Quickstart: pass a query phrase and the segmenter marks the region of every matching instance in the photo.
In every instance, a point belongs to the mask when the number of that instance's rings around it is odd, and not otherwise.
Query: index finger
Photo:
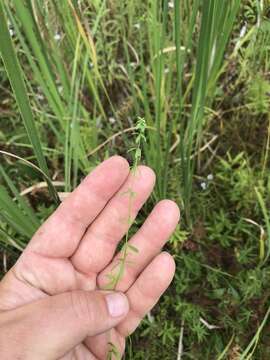
[[[125,159],[119,156],[113,156],[96,167],[68,197],[48,219],[40,228],[33,237],[28,246],[29,250],[34,251],[42,255],[50,257],[69,257],[73,254],[86,230],[91,223],[97,216],[125,181],[129,173],[129,164]]]

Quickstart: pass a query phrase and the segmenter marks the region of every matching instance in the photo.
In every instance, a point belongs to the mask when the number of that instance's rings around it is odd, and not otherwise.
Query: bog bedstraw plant
[[[131,211],[134,199],[136,197],[136,193],[134,192],[132,187],[132,183],[137,174],[139,164],[141,160],[142,154],[142,145],[146,140],[145,133],[146,127],[146,123],[144,118],[139,117],[137,123],[135,127],[135,147],[128,151],[133,153],[133,164],[131,167],[131,172],[133,176],[131,182],[130,187],[123,195],[128,197],[128,215],[126,220],[128,227],[125,237],[123,246],[118,260],[118,264],[112,269],[111,273],[107,275],[109,282],[106,287],[107,290],[115,290],[119,282],[124,275],[125,267],[128,263],[128,256],[130,252],[136,253],[138,252],[137,248],[128,243],[129,238],[130,228],[133,222],[131,215]]]
[[[146,127],[146,123],[144,118],[139,117],[137,123],[135,127],[135,147],[128,151],[133,153],[133,163],[131,167],[132,181],[129,188],[126,192],[121,195],[128,196],[128,215],[126,220],[128,228],[124,239],[124,243],[121,250],[119,259],[117,264],[107,276],[109,282],[106,286],[106,290],[115,290],[118,284],[121,280],[123,276],[125,271],[125,267],[130,263],[128,260],[128,256],[130,252],[134,253],[138,253],[138,249],[130,244],[128,242],[129,238],[130,228],[132,226],[133,220],[131,215],[131,211],[134,199],[136,197],[136,193],[134,192],[132,184],[137,174],[138,170],[138,166],[141,160],[142,154],[142,146],[143,142],[146,142],[145,133]],[[107,359],[109,360],[116,359],[120,359],[121,357],[117,348],[110,340],[108,343],[109,349]]]

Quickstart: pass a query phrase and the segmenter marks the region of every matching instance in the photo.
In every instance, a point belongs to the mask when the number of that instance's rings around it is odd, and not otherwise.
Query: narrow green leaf
[[[23,235],[27,236],[28,238],[32,237],[35,231],[33,227],[30,223],[27,216],[26,217],[14,202],[7,192],[3,186],[0,186],[0,203],[1,215],[9,224],[12,227],[18,232]]]
[[[0,166],[0,173],[6,182],[17,201],[20,207],[28,217],[29,221],[36,230],[40,225],[38,220],[36,216],[33,211],[20,194],[14,185],[12,181],[1,165]]]
[[[133,252],[135,253],[139,253],[139,250],[134,246],[130,244],[128,244],[128,248]]]
[[[27,133],[40,168],[49,177],[49,172],[46,161],[44,156],[34,120],[30,104],[30,101],[28,97],[25,84],[23,79],[22,70],[17,58],[10,36],[4,12],[3,2],[0,2],[0,52],[14,93]],[[58,199],[55,195],[55,191],[53,191],[51,183],[48,183],[48,187],[52,196],[57,203],[59,203]]]

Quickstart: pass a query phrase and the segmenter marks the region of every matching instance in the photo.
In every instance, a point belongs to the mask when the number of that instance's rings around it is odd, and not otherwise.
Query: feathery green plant
[[[125,268],[128,264],[128,256],[131,252],[138,253],[138,249],[134,246],[129,243],[129,236],[130,228],[133,222],[131,215],[131,211],[134,198],[136,195],[132,188],[132,183],[127,192],[122,195],[129,195],[128,202],[128,215],[127,219],[128,229],[125,235],[124,243],[121,252],[120,256],[117,260],[118,262],[111,272],[107,277],[109,281],[105,288],[108,290],[115,290],[119,282],[122,278],[125,272]],[[138,166],[141,160],[142,154],[141,148],[143,144],[146,140],[145,136],[146,124],[145,119],[139,117],[135,129],[135,147],[130,149],[129,152],[133,152],[133,163],[131,169],[132,174],[135,178],[137,172]],[[107,359],[110,360],[115,359],[117,360],[122,358],[116,346],[111,342],[108,343],[109,349]]]
[[[132,188],[132,184],[131,184],[129,190],[122,195],[128,195],[128,215],[127,219],[128,229],[126,233],[123,246],[121,250],[121,255],[118,259],[118,263],[108,276],[109,282],[106,286],[106,290],[107,289],[115,290],[117,285],[123,276],[124,275],[125,267],[128,262],[128,256],[130,252],[137,253],[138,251],[135,247],[128,243],[129,237],[130,228],[133,222],[131,215],[131,211],[134,199],[136,195]],[[146,124],[145,119],[139,117],[135,129],[136,136],[135,139],[135,147],[130,149],[129,151],[134,153],[133,158],[133,164],[131,168],[131,172],[135,178],[138,168],[138,166],[141,160],[142,155],[142,151],[141,149],[144,142],[146,142],[145,134]]]
[[[109,350],[107,356],[107,360],[121,360],[121,355],[118,350],[116,346],[111,342],[109,342],[108,345],[109,346]]]

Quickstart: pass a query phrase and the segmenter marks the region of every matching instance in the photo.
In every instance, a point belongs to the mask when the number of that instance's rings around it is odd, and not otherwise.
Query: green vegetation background
[[[128,343],[125,359],[176,359],[181,346],[181,359],[262,359],[270,359],[269,319],[270,271],[269,168],[270,120],[269,110],[270,90],[270,7],[268,0],[177,0],[173,1],[89,0],[76,1],[32,0],[5,0],[0,3],[0,148],[0,255],[3,274],[12,265],[39,225],[57,206],[58,192],[70,192],[94,166],[108,156],[116,153],[131,159],[130,149],[134,147],[134,130],[138,117],[143,117],[147,122],[146,139],[142,152],[143,161],[155,169],[158,179],[154,194],[141,213],[133,231],[139,226],[156,201],[166,197],[174,199],[182,208],[182,222],[166,247],[175,255],[177,271],[173,284],[153,311],[144,321]]]

